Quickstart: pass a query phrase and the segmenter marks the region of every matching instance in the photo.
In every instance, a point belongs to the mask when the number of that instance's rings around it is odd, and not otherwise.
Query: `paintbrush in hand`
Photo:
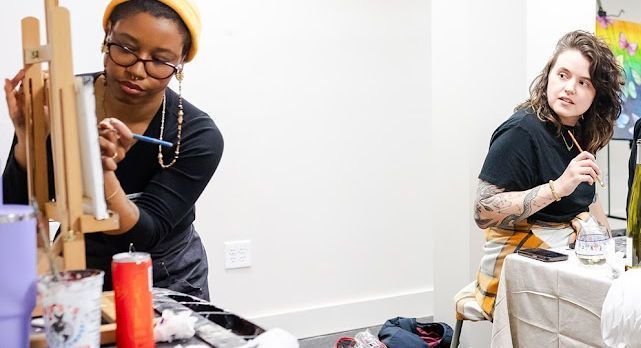
[[[568,129],[568,133],[571,139],[574,144],[578,149],[581,152],[583,152],[583,150],[573,135],[573,133],[569,130]],[[597,180],[602,188],[606,189],[606,187],[599,176],[597,176]]]

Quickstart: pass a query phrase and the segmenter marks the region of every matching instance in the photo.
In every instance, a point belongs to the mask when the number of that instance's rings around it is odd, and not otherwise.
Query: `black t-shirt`
[[[571,160],[579,154],[579,150],[572,143],[567,134],[565,139],[556,133],[556,128],[548,122],[541,121],[530,109],[523,109],[518,111],[496,129],[491,138],[489,151],[478,178],[507,191],[525,191],[559,178],[563,173]],[[589,210],[589,206],[593,201],[595,193],[595,187],[586,183],[581,183],[571,195],[564,197],[559,202],[554,202],[529,217],[527,221],[568,222],[578,214]],[[578,136],[578,129],[572,131]],[[571,128],[565,127],[564,132]]]

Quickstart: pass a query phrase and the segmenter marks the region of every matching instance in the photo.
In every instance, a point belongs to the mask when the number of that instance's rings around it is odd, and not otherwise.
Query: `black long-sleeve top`
[[[158,145],[137,141],[127,153],[115,173],[125,193],[138,197],[132,199],[140,211],[139,221],[123,235],[113,236],[101,233],[85,233],[87,267],[105,270],[104,290],[112,289],[111,269],[111,258],[116,253],[128,251],[131,242],[136,250],[150,253],[152,258],[154,286],[166,288],[209,299],[207,280],[207,257],[199,236],[194,229],[192,224],[195,218],[195,203],[217,168],[223,151],[223,138],[213,121],[207,114],[183,100],[184,114],[181,146],[179,158],[173,166],[163,170],[158,163]],[[3,176],[4,196],[6,203],[23,204],[28,203],[27,174],[16,162],[12,147]],[[166,112],[163,139],[176,144],[177,128],[178,95],[167,87],[166,94]],[[143,135],[159,138],[162,112],[161,106]],[[165,163],[169,163],[173,157],[175,148],[163,148]],[[50,192],[54,193],[53,168],[50,160],[49,171]],[[51,148],[48,143],[48,157],[51,158]]]

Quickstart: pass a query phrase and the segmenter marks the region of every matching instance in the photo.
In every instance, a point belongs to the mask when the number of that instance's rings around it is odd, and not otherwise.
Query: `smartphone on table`
[[[531,248],[527,249],[521,249],[517,251],[518,254],[527,257],[541,261],[546,262],[553,262],[564,261],[568,259],[568,255],[557,252],[551,250],[539,248]]]

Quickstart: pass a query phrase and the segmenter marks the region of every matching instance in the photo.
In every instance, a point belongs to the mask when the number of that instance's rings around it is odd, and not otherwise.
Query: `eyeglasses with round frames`
[[[129,67],[134,65],[139,61],[143,62],[144,69],[148,75],[156,79],[167,79],[182,68],[182,64],[174,64],[154,59],[143,59],[126,47],[113,42],[107,42],[104,46],[103,53],[106,53],[113,62],[118,65],[124,67]]]

